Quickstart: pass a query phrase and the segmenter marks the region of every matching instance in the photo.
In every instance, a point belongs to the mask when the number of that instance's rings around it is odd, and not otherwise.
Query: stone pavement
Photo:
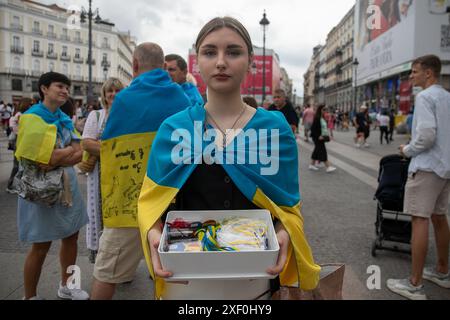
[[[353,147],[352,133],[335,132],[335,140],[328,144],[330,159],[339,169],[333,174],[327,174],[322,170],[318,172],[309,172],[308,167],[312,150],[312,145],[299,140],[301,194],[304,201],[302,211],[305,221],[305,232],[317,263],[346,263],[346,269],[343,294],[345,299],[364,299],[371,300],[400,298],[386,289],[385,282],[388,277],[403,277],[407,275],[410,265],[410,256],[390,252],[380,253],[377,258],[371,257],[370,250],[375,231],[374,227],[376,208],[376,203],[372,199],[377,185],[378,163],[383,155],[395,153],[399,144],[407,141],[403,136],[395,136],[395,145],[387,146],[379,146],[377,137],[372,134],[370,148],[357,149]],[[2,223],[0,237],[0,299],[15,300],[23,296],[23,280],[22,275],[23,265],[29,246],[18,241],[16,222],[16,197],[3,192],[11,167],[12,154],[6,148],[6,138],[0,136],[0,215]],[[119,285],[115,299],[135,300],[152,298],[153,284],[148,277],[148,272],[143,260],[136,274],[135,280],[130,284]],[[55,242],[46,260],[39,285],[39,294],[48,299],[56,299],[56,292],[60,275],[58,259],[59,242]],[[92,283],[92,265],[88,261],[83,227],[80,233],[78,264],[82,272],[82,287],[89,291]],[[367,289],[366,282],[368,278],[367,268],[372,265],[378,265],[382,271],[381,289],[371,291]],[[450,299],[450,290],[445,290],[427,282],[426,289],[430,299]],[[431,243],[428,263],[433,263],[437,257]],[[86,177],[79,174],[79,182],[84,194],[86,189]]]

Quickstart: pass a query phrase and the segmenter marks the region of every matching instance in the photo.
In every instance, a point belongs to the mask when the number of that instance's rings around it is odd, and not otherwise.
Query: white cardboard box
[[[211,211],[172,211],[168,213],[166,222],[174,221],[178,217],[190,222],[199,221],[203,222],[209,220],[221,221],[227,218],[235,217],[261,219],[267,222],[268,230],[268,250],[261,251],[219,252],[166,252],[162,249],[167,246],[167,225],[165,225],[158,250],[163,269],[173,272],[173,277],[166,280],[183,280],[207,279],[224,280],[253,279],[272,279],[276,277],[266,273],[267,269],[276,265],[279,251],[279,246],[269,210],[240,210],[218,211],[209,210]]]

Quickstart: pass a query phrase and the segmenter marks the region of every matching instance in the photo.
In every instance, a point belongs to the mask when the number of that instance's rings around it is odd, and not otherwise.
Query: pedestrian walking
[[[79,144],[79,139],[75,132],[71,119],[61,111],[60,107],[66,102],[71,82],[65,75],[53,72],[42,74],[38,82],[38,87],[42,102],[33,106],[20,117],[16,156],[19,160],[22,176],[34,177],[31,184],[33,188],[29,189],[25,183],[20,186],[17,213],[19,240],[33,244],[25,260],[24,273],[24,279],[25,299],[39,299],[37,288],[43,264],[53,241],[62,239],[60,253],[61,279],[57,293],[58,297],[65,299],[84,300],[90,298],[86,292],[78,288],[71,289],[66,285],[69,277],[68,268],[76,264],[77,252],[77,242],[79,230],[87,223],[87,217],[73,166],[81,160],[81,148]],[[63,189],[57,189],[55,193],[50,193],[49,185],[54,182]],[[45,177],[38,172],[46,171]]]
[[[380,131],[380,142],[381,146],[383,143],[383,138],[385,138],[387,144],[390,144],[389,133],[389,125],[390,119],[387,113],[387,111],[383,109],[377,116],[377,120],[379,125]]]
[[[389,127],[389,139],[392,143],[394,141],[393,136],[395,128],[395,111],[394,109],[390,109],[389,118],[390,118]]]
[[[371,146],[367,143],[367,138],[369,137],[370,133],[370,122],[368,113],[368,109],[366,105],[362,105],[359,113],[357,113],[353,121],[356,129],[355,146],[359,148],[362,146],[367,147]]]
[[[208,102],[204,107],[196,106],[167,119],[163,124],[155,139],[148,165],[147,173],[139,200],[139,224],[148,267],[155,284],[157,299],[189,299],[196,297],[207,299],[243,299],[268,298],[270,294],[270,282],[266,280],[221,280],[191,281],[187,284],[165,282],[166,278],[172,275],[171,270],[163,270],[157,250],[161,237],[162,226],[165,221],[163,215],[174,199],[176,210],[230,210],[266,208],[276,217],[275,223],[280,249],[277,265],[267,270],[270,275],[278,275],[284,270],[279,279],[282,285],[298,286],[310,290],[317,286],[320,267],[315,264],[309,246],[304,237],[299,204],[298,163],[298,152],[294,134],[281,113],[269,112],[261,108],[255,109],[243,103],[240,89],[253,61],[253,47],[248,32],[242,24],[233,18],[214,18],[201,29],[196,42],[199,69],[208,88]],[[171,159],[171,151],[177,143],[170,138],[176,128],[194,135],[198,128],[214,135],[213,146],[204,143],[202,151],[213,147],[216,153],[227,152],[227,156],[248,151],[248,143],[240,144],[231,152],[228,146],[235,142],[236,134],[242,130],[279,129],[279,171],[263,176],[259,169],[261,164],[231,164],[182,162],[174,163]],[[187,158],[198,157],[191,151]],[[249,145],[259,145],[252,138]],[[197,127],[195,123],[203,124]]]
[[[133,281],[136,270],[143,256],[137,220],[137,203],[145,173],[145,167],[154,137],[162,122],[168,117],[190,106],[190,101],[179,85],[173,82],[169,75],[164,69],[164,53],[160,46],[154,43],[142,43],[135,50],[133,54],[133,80],[130,85],[115,96],[101,139],[100,158],[100,175],[103,228],[93,272],[94,277],[91,295],[91,300],[112,299],[115,292],[116,284]]]
[[[79,166],[82,172],[88,173],[87,184],[87,214],[89,218],[89,222],[86,229],[86,239],[87,247],[90,253],[89,257],[90,263],[95,263],[95,259],[99,248],[99,241],[103,228],[100,186],[100,165],[99,161],[101,143],[100,139],[106,124],[112,104],[116,95],[124,88],[124,84],[117,78],[109,78],[103,85],[101,91],[101,99],[102,109],[90,113],[86,121],[82,138],[82,148],[87,153],[85,159]]]
[[[324,113],[325,105],[321,104],[323,105],[319,105],[316,111],[314,121],[311,128],[311,136],[313,140],[315,147],[311,157],[311,163],[309,169],[314,171],[318,171],[319,169],[315,164],[319,162],[324,163],[326,168],[326,172],[329,173],[336,171],[336,168],[331,165],[329,161],[325,144],[330,141],[326,120],[324,118]]]
[[[387,286],[390,290],[409,299],[418,300],[427,299],[423,283],[424,278],[444,288],[450,289],[450,274],[448,266],[450,234],[447,218],[450,196],[450,147],[448,138],[450,134],[450,94],[439,83],[442,66],[440,59],[432,54],[416,59],[413,63],[411,78],[413,85],[425,89],[417,95],[413,122],[412,137],[410,144],[400,146],[401,153],[412,159],[409,169],[409,177],[406,185],[404,206],[406,212],[412,215],[412,237],[411,241],[412,259],[412,268],[410,276],[405,279],[388,279]],[[430,219],[434,228],[438,261],[435,266],[425,267],[428,245],[428,237]]]
[[[305,111],[304,109],[302,120],[303,120],[304,132],[305,138],[304,138],[306,142],[309,142],[309,139],[311,127],[314,120],[314,116],[315,114],[313,106],[307,105]]]

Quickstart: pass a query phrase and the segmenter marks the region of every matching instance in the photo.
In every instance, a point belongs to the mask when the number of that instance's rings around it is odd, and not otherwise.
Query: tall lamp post
[[[256,88],[255,79],[257,71],[257,67],[255,62],[253,62],[251,68],[251,72],[253,77],[252,82],[252,86],[253,98],[255,98],[255,94]]]
[[[357,58],[355,58],[355,59],[353,62],[353,66],[355,71],[354,74],[355,74],[354,79],[354,100],[353,111],[356,112],[357,104],[357,71],[359,64],[359,62]]]
[[[266,96],[265,90],[266,88],[266,73],[265,55],[265,51],[266,33],[266,29],[267,27],[270,23],[266,16],[266,13],[264,9],[263,17],[261,21],[260,22],[261,27],[262,25],[263,31],[263,78],[262,97],[262,103],[264,103]]]
[[[296,94],[297,90],[294,88],[293,94],[294,92],[293,96],[293,100],[294,108],[296,108]]]
[[[87,12],[83,6],[81,10],[80,21],[81,23],[85,23],[88,18],[88,29],[89,33],[88,44],[88,63],[89,71],[88,86],[87,99],[87,103],[91,102],[93,97],[92,78],[92,21],[94,14],[96,15],[94,22],[97,24],[102,21],[100,17],[98,7],[93,13],[92,8],[92,0],[89,0],[89,8]]]

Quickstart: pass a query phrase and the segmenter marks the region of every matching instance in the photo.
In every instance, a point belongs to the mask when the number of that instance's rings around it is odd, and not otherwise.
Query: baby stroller
[[[377,200],[377,214],[375,226],[376,238],[372,246],[372,256],[375,257],[377,250],[386,250],[398,252],[410,253],[410,249],[406,250],[401,248],[398,245],[384,246],[385,241],[410,245],[411,236],[411,217],[403,212],[403,206],[405,187],[408,176],[408,169],[410,160],[398,155],[391,155],[383,158],[380,162],[379,176],[378,179],[379,185],[374,200]]]

